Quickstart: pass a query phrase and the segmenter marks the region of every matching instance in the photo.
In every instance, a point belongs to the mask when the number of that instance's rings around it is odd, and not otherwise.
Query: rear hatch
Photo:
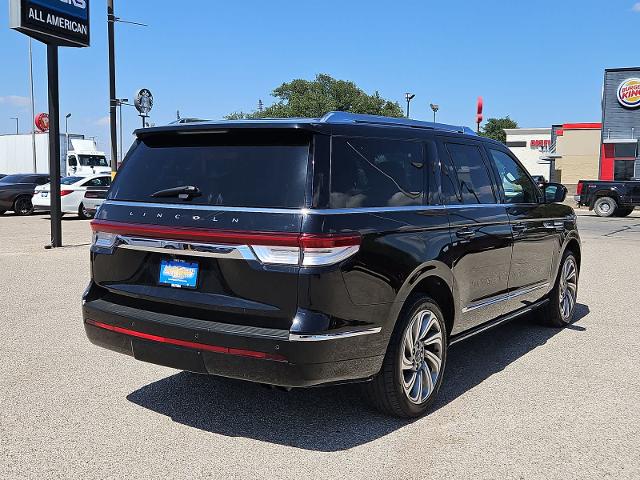
[[[172,131],[143,134],[130,151],[93,223],[92,270],[94,282],[103,289],[106,299],[115,303],[156,312],[219,322],[289,330],[295,314],[297,302],[298,261],[296,247],[302,224],[302,208],[306,206],[311,137],[306,131],[238,128],[211,132]]]

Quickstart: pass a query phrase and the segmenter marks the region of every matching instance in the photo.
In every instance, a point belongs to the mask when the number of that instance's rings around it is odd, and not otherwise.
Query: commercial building
[[[550,177],[550,161],[540,159],[544,154],[548,153],[551,147],[552,128],[516,128],[514,129],[505,129],[506,137],[506,144],[522,163],[531,175],[543,175],[548,181]]]
[[[602,143],[599,170],[599,178],[603,180],[627,180],[633,178],[640,178],[640,161],[638,157],[638,138],[640,138],[640,67],[605,69],[602,105]]]
[[[532,175],[544,175],[549,181],[563,183],[572,193],[580,179],[627,180],[640,177],[640,158],[638,146],[640,137],[640,66],[631,68],[605,69],[602,100],[602,122],[572,123],[553,125],[550,129],[534,128],[504,129],[507,135],[506,144],[522,162]]]

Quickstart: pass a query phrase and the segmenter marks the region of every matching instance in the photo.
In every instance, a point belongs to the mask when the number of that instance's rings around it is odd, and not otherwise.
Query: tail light
[[[271,264],[284,264],[308,266],[315,266],[332,265],[346,259],[358,252],[361,242],[361,236],[352,234],[344,235],[319,235],[303,234],[294,239],[291,245],[286,246],[250,245],[260,262]]]
[[[578,182],[576,192],[577,195],[581,195],[583,188],[583,182],[579,181],[581,182]]]
[[[61,190],[60,192],[60,196],[62,197],[70,194],[74,192],[73,190]]]
[[[100,220],[92,220],[91,225],[93,232],[93,245],[104,248],[111,248],[116,244],[118,234],[170,240],[180,240],[198,242],[249,246],[259,261],[266,264],[313,266],[324,266],[338,263],[350,257],[358,252],[361,244],[361,236],[357,234],[330,234],[324,235],[288,233],[256,232],[246,232],[180,228],[151,225],[130,224]]]

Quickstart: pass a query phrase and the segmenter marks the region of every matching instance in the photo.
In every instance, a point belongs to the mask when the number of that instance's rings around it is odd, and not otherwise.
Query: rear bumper
[[[383,355],[369,356],[378,349],[372,347],[381,340],[378,329],[357,331],[344,334],[310,337],[290,335],[288,331],[262,328],[225,325],[206,321],[159,314],[107,302],[99,298],[83,302],[84,327],[89,340],[96,345],[131,356],[139,360],[179,369],[286,387],[302,387],[367,379],[376,374],[382,366]]]

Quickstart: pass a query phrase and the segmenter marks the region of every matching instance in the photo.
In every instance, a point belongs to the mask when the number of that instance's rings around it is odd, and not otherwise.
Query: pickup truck
[[[629,216],[636,206],[640,206],[640,179],[626,181],[612,181],[580,180],[577,186],[575,200],[579,206],[587,206],[590,210],[594,210],[597,215],[601,217],[608,217],[615,216],[620,217]]]
[[[106,198],[109,187],[105,186],[89,186],[85,191],[83,203],[84,207],[90,215],[95,215],[98,208]]]

